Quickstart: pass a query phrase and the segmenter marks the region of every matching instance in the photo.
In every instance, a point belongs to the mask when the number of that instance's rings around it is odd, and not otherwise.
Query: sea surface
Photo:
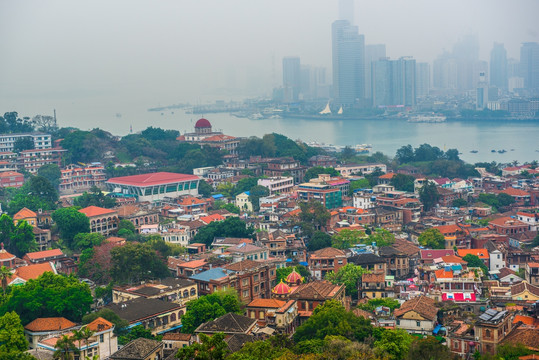
[[[508,163],[515,161],[520,163],[539,160],[539,122],[523,121],[479,121],[463,120],[440,123],[409,123],[404,120],[390,119],[355,120],[312,120],[292,118],[254,120],[246,118],[239,118],[227,113],[203,114],[216,129],[222,130],[225,134],[242,137],[259,136],[273,132],[279,133],[294,139],[300,139],[306,142],[315,142],[338,145],[372,144],[373,151],[380,151],[393,157],[397,149],[403,145],[411,144],[414,148],[425,142],[445,150],[455,148],[460,151],[462,160],[473,163],[481,161]],[[195,123],[202,115],[190,114],[181,109],[152,112],[147,111],[153,104],[106,104],[99,106],[89,103],[65,103],[57,108],[58,126],[72,126],[83,129],[101,128],[117,135],[126,135],[131,131],[136,132],[151,126],[178,130],[182,133],[192,132]],[[50,115],[36,109],[34,113],[27,113],[18,108],[19,116]],[[496,152],[501,149],[508,151],[504,153]],[[477,149],[477,153],[470,152]]]

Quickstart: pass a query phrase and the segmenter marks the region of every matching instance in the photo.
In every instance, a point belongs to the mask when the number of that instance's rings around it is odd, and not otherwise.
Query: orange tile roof
[[[525,223],[510,217],[501,217],[490,221],[489,224],[500,226],[527,226],[527,224]]]
[[[531,195],[527,192],[523,190],[517,189],[511,187],[503,190],[499,193],[504,193],[511,196],[529,196]]]
[[[12,254],[8,252],[4,249],[3,250],[3,245],[2,248],[0,251],[0,260],[4,261],[5,260],[11,260],[15,258],[15,255]]]
[[[513,320],[513,324],[515,324],[519,322],[519,321],[527,325],[533,326],[536,327],[539,325],[539,319],[534,318],[529,316],[520,315],[516,315],[514,319]]]
[[[25,207],[22,209],[13,216],[13,220],[18,220],[28,218],[32,218],[37,217],[37,214],[31,210],[29,210],[29,209]]]
[[[539,263],[535,262],[531,262],[526,264],[531,268],[537,268],[539,267]]]
[[[206,202],[202,200],[194,197],[188,196],[190,197],[185,197],[181,199],[181,202],[179,202],[176,204],[185,206],[199,204],[203,204]]]
[[[379,175],[379,179],[391,179],[395,176],[397,175],[394,173],[387,173],[385,174],[384,174],[380,176]]]
[[[111,329],[115,326],[112,323],[101,317],[99,317],[85,326],[93,332],[100,332]]]
[[[203,216],[205,217],[200,217],[199,220],[207,224],[208,224],[214,221],[221,221],[225,220],[225,218],[219,214],[211,214],[213,215]]]
[[[316,251],[312,253],[310,257],[313,259],[318,258],[325,258],[342,257],[346,255],[346,253],[342,250],[331,247],[327,247]]]
[[[31,260],[37,260],[56,256],[60,256],[64,255],[64,254],[61,249],[50,249],[52,250],[47,250],[35,252],[27,253],[26,256]]]
[[[434,228],[438,230],[443,234],[451,233],[455,233],[463,230],[458,226],[456,225],[442,225],[440,226],[435,226]]]
[[[270,308],[274,308],[278,309],[285,305],[287,303],[284,301],[273,299],[254,299],[254,300],[250,302],[247,306],[248,307],[253,307]]]
[[[200,260],[195,260],[182,263],[177,265],[178,267],[187,268],[198,268],[204,266],[207,262],[206,260],[202,259]]]
[[[442,256],[442,261],[445,263],[465,264],[467,263],[466,261],[462,260],[463,259],[459,257],[454,255],[450,255],[448,256]]]
[[[227,135],[215,135],[207,138],[205,138],[201,141],[208,142],[214,142],[231,140],[236,139],[235,137]]]
[[[51,265],[51,264],[47,262],[40,264],[34,264],[20,267],[16,269],[14,273],[14,277],[18,277],[22,279],[27,281],[31,279],[37,279],[41,275],[46,272],[51,272],[56,273],[55,269]]]
[[[475,255],[479,257],[481,259],[489,259],[489,254],[487,249],[458,249],[457,251],[459,256],[463,258],[465,256],[469,254]]]
[[[0,177],[8,177],[19,176],[23,176],[23,174],[17,172],[11,171],[6,171],[4,172],[0,172]],[[9,163],[7,162],[1,162],[4,163]]]
[[[25,326],[23,327],[27,330],[33,332],[38,332],[55,331],[68,329],[77,325],[69,320],[63,317],[50,317],[48,318],[38,318],[34,320]]]
[[[116,213],[116,211],[114,210],[99,207],[95,206],[90,206],[83,209],[81,209],[78,211],[84,214],[88,217],[100,216],[108,214]]]
[[[437,279],[444,279],[453,278],[453,271],[445,271],[445,269],[435,270],[435,275]]]

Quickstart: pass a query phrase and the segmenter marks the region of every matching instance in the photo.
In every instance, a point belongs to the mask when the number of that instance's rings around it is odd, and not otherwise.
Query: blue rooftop
[[[233,273],[233,271],[228,270],[221,268],[215,268],[208,270],[192,276],[189,278],[195,280],[207,281],[207,282],[212,280],[221,278],[226,276],[231,273]]]
[[[215,194],[217,195],[213,195],[211,196],[215,199],[219,199],[225,197],[221,194]]]

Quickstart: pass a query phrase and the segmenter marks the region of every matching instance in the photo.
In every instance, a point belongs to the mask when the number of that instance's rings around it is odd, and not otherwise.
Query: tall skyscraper
[[[298,101],[299,97],[300,90],[301,84],[301,74],[300,57],[285,57],[282,62],[283,66],[283,89],[284,93],[283,97],[285,102],[293,102]]]
[[[484,110],[488,105],[488,86],[486,74],[485,72],[480,72],[479,75],[479,79],[478,84],[476,90],[476,110]]]
[[[366,82],[365,97],[368,99],[372,99],[372,77],[371,73],[372,69],[372,63],[375,61],[386,58],[386,48],[385,44],[374,44],[370,45],[365,45],[365,84]]]
[[[416,80],[416,61],[408,57],[404,57],[397,60],[381,59],[372,63],[372,84],[373,106],[389,106],[400,105],[411,106],[415,105],[416,101],[415,78]]]
[[[499,43],[494,43],[493,49],[491,50],[490,57],[490,85],[495,86],[503,90],[507,90],[508,86],[508,72],[507,53],[505,48],[503,44]]]
[[[416,90],[416,98],[424,97],[429,95],[430,87],[430,64],[423,62],[421,63],[416,63],[416,78],[415,82]]]
[[[530,89],[539,89],[539,43],[535,42],[530,42],[526,43],[523,43],[521,47],[520,58],[520,69],[522,76],[524,79],[524,87]]]
[[[334,99],[342,105],[351,105],[365,98],[365,71],[364,36],[359,34],[357,26],[353,26],[346,20],[337,20],[332,25],[332,53]]]

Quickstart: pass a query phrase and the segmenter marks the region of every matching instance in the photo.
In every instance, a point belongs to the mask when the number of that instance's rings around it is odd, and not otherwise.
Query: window
[[[422,326],[420,324],[420,321],[416,321],[416,326],[418,327]]]
[[[100,341],[101,343],[104,342],[104,334],[100,334]]]
[[[248,284],[248,279],[246,278],[242,280],[242,284],[243,286],[247,286]]]
[[[244,290],[243,293],[243,297],[248,297],[249,295],[249,291],[248,290]]]

